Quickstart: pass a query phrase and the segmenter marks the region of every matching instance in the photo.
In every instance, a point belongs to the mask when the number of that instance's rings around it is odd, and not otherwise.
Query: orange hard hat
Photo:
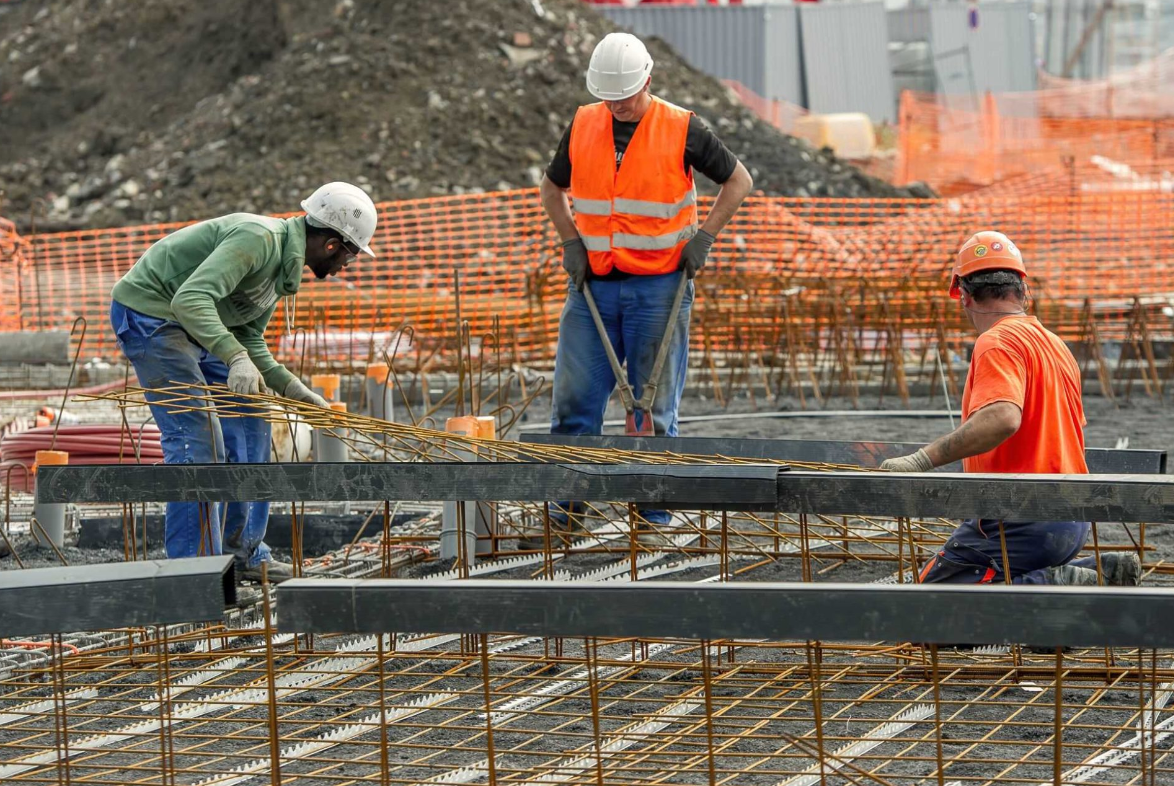
[[[977,272],[988,270],[1011,270],[1026,278],[1027,274],[1020,251],[1003,233],[986,229],[973,235],[962,246],[957,254],[955,264],[952,271],[949,291],[950,297],[957,300],[961,298],[960,280]]]

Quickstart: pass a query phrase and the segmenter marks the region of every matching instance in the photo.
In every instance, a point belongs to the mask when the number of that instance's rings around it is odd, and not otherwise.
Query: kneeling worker
[[[901,472],[924,472],[962,459],[966,473],[1086,474],[1081,377],[1077,362],[1062,340],[1025,312],[1027,297],[1025,266],[1019,249],[1002,233],[984,230],[969,238],[959,251],[951,279],[950,296],[958,301],[978,332],[962,401],[962,426],[912,455],[884,461],[881,468]],[[1003,522],[1008,565],[1004,567],[999,521],[970,519],[957,528],[920,574],[921,583],[1004,583],[1005,569],[1014,584],[1097,585],[1094,557],[1075,560],[1084,545],[1091,527],[1088,522]],[[1135,586],[1140,580],[1140,562],[1134,553],[1105,553],[1101,558],[1106,584]]]
[[[284,220],[241,212],[187,226],[153,244],[112,290],[111,323],[120,346],[144,387],[157,388],[174,384],[225,385],[236,394],[257,394],[266,387],[288,398],[323,407],[328,403],[272,357],[263,335],[280,297],[297,293],[305,266],[320,280],[339,273],[362,252],[373,256],[369,244],[377,223],[376,207],[364,191],[350,184],[337,182],[323,186],[301,204],[306,214]],[[229,551],[235,555],[238,576],[258,580],[262,563],[269,563],[269,577],[276,582],[292,577],[292,566],[272,560],[264,540],[270,505],[262,502],[209,505],[205,515],[197,502],[168,503],[165,521],[165,547],[169,559],[215,555]],[[223,421],[199,411],[174,411],[160,405],[150,406],[160,431],[165,463],[266,462],[270,455],[270,424],[258,418],[225,417]],[[160,400],[156,394],[147,394],[148,403]]]

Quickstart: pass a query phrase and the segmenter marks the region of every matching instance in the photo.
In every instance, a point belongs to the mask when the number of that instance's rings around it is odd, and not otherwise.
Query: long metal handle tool
[[[635,397],[620,362],[615,353],[614,347],[606,330],[592,294],[589,281],[585,281],[583,285],[583,293],[613,371],[616,380],[621,402],[625,409],[629,424],[634,424]]]
[[[657,352],[650,378],[645,382],[643,394],[638,402],[634,400],[634,394],[615,352],[591,292],[589,282],[585,282],[583,292],[616,379],[620,399],[626,413],[625,434],[629,436],[655,436],[651,407],[659,385],[659,381],[675,331],[675,325],[688,283],[687,274],[682,270],[664,335]],[[642,411],[641,423],[637,426],[636,411]]]
[[[634,408],[644,411],[646,415],[645,419],[646,423],[651,423],[651,409],[659,384],[662,371],[675,330],[675,325],[689,280],[686,271],[682,270],[680,274],[680,280],[674,298],[664,336],[659,347],[650,378],[644,385],[643,394]]]

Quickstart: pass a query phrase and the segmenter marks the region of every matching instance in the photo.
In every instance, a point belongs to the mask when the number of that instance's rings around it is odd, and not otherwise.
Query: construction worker
[[[322,186],[300,204],[306,213],[286,220],[239,212],[182,228],[154,244],[112,289],[111,322],[120,346],[144,387],[155,388],[176,384],[225,385],[235,394],[255,394],[268,389],[292,399],[324,408],[328,403],[272,357],[263,336],[280,297],[297,293],[306,266],[320,281],[345,269],[361,252],[373,256],[369,244],[376,227],[376,209],[367,194],[352,184],[337,182]],[[268,521],[269,503],[259,502],[203,506],[190,502],[172,502],[166,507],[165,548],[169,559],[233,553],[239,577],[259,580],[262,563],[269,563],[269,579],[279,581],[292,576],[292,566],[274,560],[263,540]],[[175,411],[152,405],[166,463],[265,462],[270,458],[270,424],[258,418],[227,417],[219,419],[198,411]],[[148,393],[148,403],[161,397]]]
[[[540,183],[543,206],[562,241],[562,264],[569,277],[566,301],[561,315],[553,389],[552,434],[600,434],[606,405],[617,383],[582,290],[590,287],[618,360],[627,362],[627,378],[638,400],[663,338],[671,330],[670,347],[651,412],[656,435],[675,436],[678,432],[678,410],[686,375],[689,319],[693,295],[690,282],[674,326],[667,325],[680,275],[693,279],[705,264],[711,247],[753,186],[751,174],[697,116],[650,94],[652,60],[643,42],[629,33],[611,33],[597,43],[586,74],[586,88],[599,102],[579,107]],[[723,186],[705,220],[698,224],[693,170]],[[651,523],[668,523],[668,513],[648,511],[645,515]],[[555,517],[564,524],[567,516],[561,509]]]
[[[949,289],[978,332],[962,399],[962,426],[911,455],[884,461],[880,468],[900,472],[925,472],[961,459],[965,472],[1033,474],[1039,473],[1086,474],[1081,375],[1075,359],[1063,341],[1026,313],[1027,273],[1020,250],[1002,232],[982,231],[969,238],[958,251]],[[1003,583],[1007,574],[1014,584],[1097,585],[1096,558],[1075,559],[1084,545],[1090,529],[1089,522],[1002,522],[991,520],[969,520],[962,523],[920,573],[921,583]],[[1140,580],[1140,562],[1134,553],[1108,553],[1100,556],[1106,584],[1135,586]]]

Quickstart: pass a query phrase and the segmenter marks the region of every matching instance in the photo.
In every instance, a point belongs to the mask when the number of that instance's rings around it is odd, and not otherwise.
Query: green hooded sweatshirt
[[[237,213],[201,222],[181,229],[154,244],[112,289],[112,298],[130,309],[161,319],[177,322],[194,340],[226,363],[242,351],[247,353],[261,373],[267,386],[281,394],[295,376],[273,358],[263,337],[279,298],[298,292],[306,253],[305,217],[279,219],[258,215]]]

